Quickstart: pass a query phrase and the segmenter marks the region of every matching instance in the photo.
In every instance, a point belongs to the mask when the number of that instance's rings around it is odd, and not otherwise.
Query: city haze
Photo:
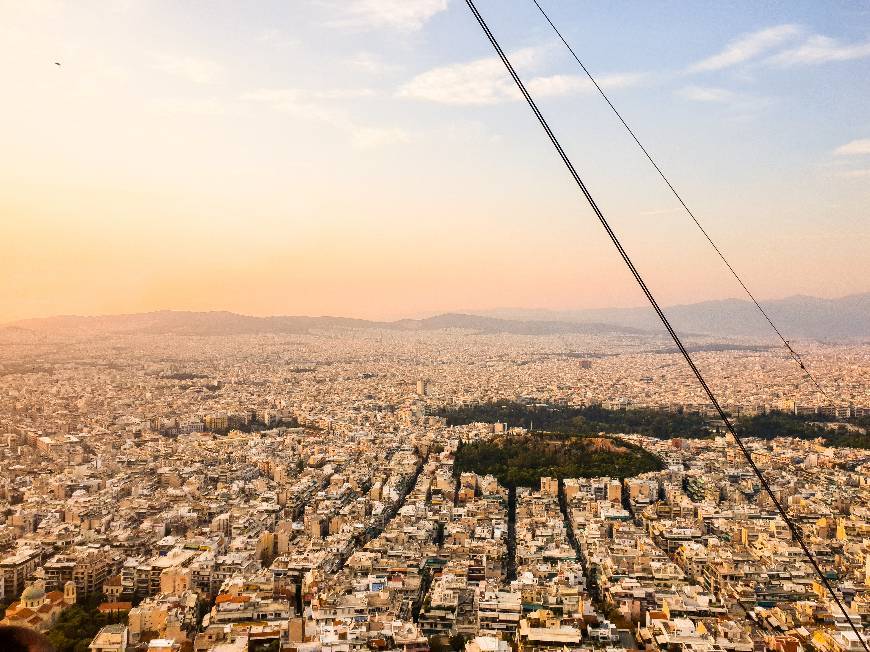
[[[527,306],[562,309],[640,306],[643,298],[571,185],[461,2],[434,1],[380,2],[263,2],[256,13],[226,2],[202,7],[140,2],[3,2],[0,6],[0,70],[5,90],[0,113],[1,156],[0,237],[7,244],[0,267],[0,321],[60,314],[130,313],[157,310],[229,310],[249,314],[327,314],[387,319],[473,307]],[[553,15],[720,245],[760,298],[802,294],[830,298],[867,291],[870,124],[866,118],[868,64],[867,7],[849,4],[744,5],[739,12],[724,6],[612,9],[603,4],[583,8],[553,2]],[[550,32],[530,3],[480,3],[602,207],[664,304],[732,298],[734,282]]]

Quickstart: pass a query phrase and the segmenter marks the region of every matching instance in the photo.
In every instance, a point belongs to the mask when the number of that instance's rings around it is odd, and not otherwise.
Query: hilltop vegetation
[[[461,445],[457,451],[454,466],[454,473],[473,472],[483,475],[491,474],[498,478],[500,483],[508,487],[536,487],[544,476],[567,478],[608,476],[622,478],[664,468],[659,458],[640,447],[620,439],[608,437],[577,436],[558,433],[534,433],[521,437],[502,438],[490,441],[478,441]]]

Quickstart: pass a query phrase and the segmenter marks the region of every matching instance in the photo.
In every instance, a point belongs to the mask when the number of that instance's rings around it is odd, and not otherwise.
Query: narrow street
[[[508,519],[507,548],[506,581],[510,582],[516,579],[516,488],[514,487],[509,489],[508,498]]]
[[[428,453],[418,464],[414,473],[405,487],[401,496],[383,515],[377,524],[371,524],[361,533],[354,538],[354,545],[349,551],[342,555],[341,559],[336,567],[335,572],[340,572],[354,552],[363,548],[365,544],[379,536],[385,530],[387,526],[405,503],[408,496],[415,486],[424,467],[428,460]]]

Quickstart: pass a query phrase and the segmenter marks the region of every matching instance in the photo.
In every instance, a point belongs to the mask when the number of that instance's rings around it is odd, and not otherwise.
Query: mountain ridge
[[[825,340],[839,340],[870,339],[870,291],[831,299],[800,295],[794,295],[776,300],[759,302],[785,337]],[[664,309],[673,326],[680,332],[691,332],[730,336],[776,337],[770,326],[752,303],[742,299],[730,298],[669,306]],[[662,329],[657,317],[650,307],[575,310],[521,309],[505,308],[476,312],[480,314],[502,318],[562,320],[581,323],[589,319],[647,330]]]
[[[405,319],[382,321],[330,316],[281,315],[258,317],[226,311],[182,311],[164,310],[142,313],[85,316],[69,315],[19,320],[0,325],[0,329],[48,333],[82,334],[123,333],[198,335],[227,335],[269,333],[306,333],[313,330],[340,329],[423,331],[446,329],[461,329],[489,333],[506,333],[526,335],[562,334],[661,334],[662,328],[651,308],[622,308],[569,310],[506,308],[478,311],[449,312],[420,319]],[[786,337],[822,340],[870,340],[870,292],[829,299],[799,295],[761,303]],[[664,310],[678,332],[727,336],[768,337],[773,333],[769,325],[750,302],[734,298],[670,306]]]
[[[566,321],[525,321],[466,314],[448,313],[422,319],[404,319],[393,321],[377,321],[343,317],[321,316],[275,316],[257,317],[225,311],[210,311],[206,312],[161,310],[152,312],[102,316],[80,316],[70,315],[22,320],[0,325],[2,329],[24,330],[37,333],[92,334],[167,334],[211,336],[272,333],[301,334],[314,330],[343,329],[418,331],[449,329],[462,329],[491,333],[495,332],[530,335],[586,333],[609,333],[642,334],[640,329],[594,322],[577,323]]]

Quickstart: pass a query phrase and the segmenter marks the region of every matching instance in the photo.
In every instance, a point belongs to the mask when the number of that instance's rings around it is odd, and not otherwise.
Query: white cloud
[[[718,103],[727,102],[735,98],[735,94],[726,89],[715,87],[690,86],[678,90],[677,94],[682,97],[689,100],[699,102],[709,102]]]
[[[277,89],[261,89],[245,93],[240,97],[244,101],[260,103],[274,110],[292,114],[301,119],[323,123],[348,135],[353,146],[362,149],[368,149],[388,145],[411,142],[411,135],[400,127],[382,127],[360,124],[349,115],[347,111],[334,105],[335,101],[355,99],[374,96],[372,89],[335,89],[317,90],[286,88]]]
[[[532,78],[525,84],[532,95],[542,97],[567,95],[579,92],[589,92],[594,90],[592,83],[585,75],[558,75]],[[636,85],[643,77],[638,74],[614,74],[601,76],[597,80],[599,85],[604,89],[617,89]]]
[[[411,142],[411,136],[407,131],[400,128],[392,127],[382,127],[360,126],[354,125],[349,131],[354,146],[363,149],[368,149],[396,144],[405,144]]]
[[[8,24],[13,24],[21,20],[52,20],[63,18],[65,12],[68,8],[65,2],[61,0],[33,0],[29,2],[18,2],[14,1],[4,2],[0,3],[0,8],[4,16],[4,21]]]
[[[274,49],[279,50],[299,46],[301,42],[297,39],[288,37],[278,29],[270,28],[265,30],[258,35],[256,40]]]
[[[527,89],[535,97],[539,96],[543,97],[565,95],[587,90],[591,86],[591,82],[585,76],[557,74],[550,76],[533,78],[526,82]]]
[[[843,44],[832,38],[820,35],[812,35],[806,41],[797,47],[788,49],[771,57],[768,61],[773,64],[785,67],[802,64],[811,64],[835,61],[844,61],[870,57],[870,41],[856,44]]]
[[[221,66],[215,62],[206,59],[185,55],[153,54],[154,62],[152,68],[182,78],[197,84],[208,84],[217,81],[223,71]]]
[[[346,60],[349,65],[362,71],[371,74],[381,74],[396,70],[401,66],[384,61],[380,56],[370,52],[363,51],[355,54]]]
[[[638,85],[645,79],[645,75],[638,73],[614,73],[604,75],[597,77],[597,81],[600,86],[605,89],[616,89],[629,87]]]
[[[870,177],[870,168],[866,169],[857,169],[840,172],[838,176],[845,178],[862,178]]]
[[[420,29],[435,15],[447,9],[448,0],[340,0],[333,5],[340,16],[332,21],[332,25],[356,29],[375,29],[388,28],[406,31],[415,31]]]
[[[157,113],[168,114],[174,114],[215,117],[216,116],[221,116],[226,114],[226,108],[220,101],[214,98],[169,98],[165,99],[157,99],[150,102],[149,108]]]
[[[694,73],[720,70],[753,60],[772,51],[779,50],[766,58],[765,63],[785,67],[802,64],[810,64],[858,59],[870,57],[870,41],[854,43],[843,43],[833,38],[817,34],[806,35],[804,30],[799,26],[791,24],[784,24],[760,30],[743,36],[731,42],[724,50],[689,67],[688,72]],[[802,42],[795,44],[798,38],[802,38]]]
[[[454,105],[484,105],[519,100],[522,96],[500,60],[494,56],[468,62],[438,67],[419,74],[399,88],[397,96]],[[557,75],[531,77],[526,82],[527,89],[536,97],[552,97],[590,91],[594,88],[585,76],[557,74]],[[533,69],[540,61],[541,48],[526,48],[509,55],[512,64],[519,70]],[[636,84],[642,78],[638,74],[614,74],[602,76],[598,81],[602,87],[619,88]]]
[[[447,104],[462,105],[483,105],[517,99],[521,96],[515,85],[506,72],[502,63],[496,58],[486,58],[470,62],[439,67],[417,75],[401,87],[398,92],[399,97],[418,99]]]
[[[724,50],[689,67],[689,72],[700,72],[720,70],[748,61],[800,35],[802,31],[797,25],[785,24],[764,29],[745,35],[731,42]]]
[[[317,90],[293,88],[273,88],[271,89],[261,89],[249,92],[243,94],[241,99],[247,101],[262,102],[277,106],[283,105],[296,106],[302,104],[327,100],[344,100],[371,97],[375,95],[374,91],[368,88],[350,89],[331,89]]]
[[[858,139],[842,145],[834,150],[834,154],[840,156],[855,156],[870,155],[870,139]]]
[[[690,101],[719,105],[726,108],[731,119],[740,120],[747,120],[755,118],[759,113],[769,107],[774,101],[770,98],[732,91],[726,88],[705,86],[688,86],[675,91],[676,95]]]

